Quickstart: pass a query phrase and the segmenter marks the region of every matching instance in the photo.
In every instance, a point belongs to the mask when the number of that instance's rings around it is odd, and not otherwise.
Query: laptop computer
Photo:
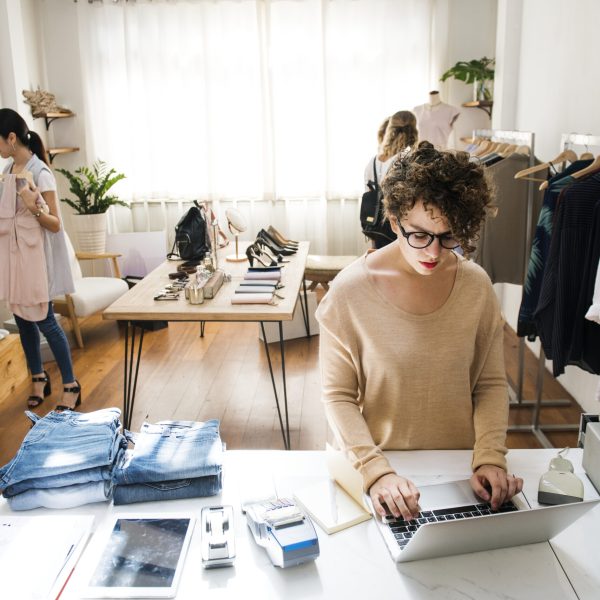
[[[421,513],[416,521],[407,522],[389,517],[382,520],[374,511],[370,498],[362,489],[362,478],[342,452],[327,445],[326,457],[329,474],[356,502],[374,515],[375,522],[394,561],[403,562],[544,542],[556,536],[589,510],[600,503],[600,498],[581,502],[531,509],[524,495],[520,493],[498,511],[492,512],[488,504],[481,501],[472,490],[469,480],[460,480],[437,484],[419,486]]]
[[[468,480],[463,480],[419,487],[421,512],[416,520],[408,522],[390,516],[383,519],[376,515],[375,521],[394,561],[404,562],[542,542],[551,539],[600,502],[596,499],[575,503],[530,509],[522,493],[503,505],[498,511],[492,512],[488,504],[483,502],[474,494]],[[369,497],[366,502],[372,507]]]

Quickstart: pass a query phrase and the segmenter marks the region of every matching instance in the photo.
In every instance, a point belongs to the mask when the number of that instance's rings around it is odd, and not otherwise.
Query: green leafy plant
[[[440,80],[445,81],[449,78],[453,78],[464,82],[470,84],[477,82],[485,82],[494,80],[495,70],[494,72],[495,59],[484,57],[479,60],[475,59],[468,61],[459,61],[454,66],[449,69],[441,76]],[[482,89],[486,100],[491,100],[491,92],[484,85]]]
[[[125,178],[125,174],[117,173],[115,169],[109,169],[105,162],[98,160],[90,167],[80,167],[73,173],[65,169],[55,169],[66,177],[70,185],[69,190],[77,199],[61,198],[61,200],[73,208],[79,214],[84,215],[105,213],[112,205],[118,205],[129,207],[127,203],[121,200],[115,195],[109,195],[108,191],[119,181]]]

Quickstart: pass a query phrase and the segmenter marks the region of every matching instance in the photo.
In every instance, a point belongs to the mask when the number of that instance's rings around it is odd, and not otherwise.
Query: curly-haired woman
[[[398,240],[357,260],[338,275],[316,312],[321,326],[320,355],[324,403],[328,421],[340,446],[350,454],[378,513],[385,514],[385,504],[394,515],[409,518],[418,512],[419,491],[412,482],[394,471],[381,450],[450,449],[473,448],[471,487],[481,497],[490,501],[494,508],[521,490],[522,480],[506,473],[505,444],[508,416],[508,399],[503,357],[503,321],[490,280],[483,269],[454,251],[461,247],[467,256],[493,198],[482,167],[470,162],[467,154],[436,151],[430,143],[422,142],[416,150],[394,162],[383,183],[385,210]]]

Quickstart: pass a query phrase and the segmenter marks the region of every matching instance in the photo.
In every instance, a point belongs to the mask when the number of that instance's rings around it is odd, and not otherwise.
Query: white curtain
[[[423,103],[429,88],[431,1],[419,0],[140,0],[133,2],[79,3],[78,13],[85,88],[87,156],[101,158],[128,176],[116,191],[133,201],[209,199],[217,206],[232,203],[247,209],[250,220],[258,202],[267,201],[287,207],[279,221],[291,236],[326,239],[345,222],[333,223],[327,202],[342,204],[349,198],[356,214],[365,164],[375,152],[377,127],[388,114]],[[309,214],[319,224],[308,231],[299,224],[307,221]]]

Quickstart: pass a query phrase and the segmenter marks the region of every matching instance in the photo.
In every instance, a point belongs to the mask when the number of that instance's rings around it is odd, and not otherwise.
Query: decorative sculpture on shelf
[[[23,90],[22,93],[25,98],[25,103],[30,105],[33,117],[43,117],[50,113],[72,114],[72,110],[58,105],[56,101],[55,95],[43,90],[39,88],[35,91]]]

